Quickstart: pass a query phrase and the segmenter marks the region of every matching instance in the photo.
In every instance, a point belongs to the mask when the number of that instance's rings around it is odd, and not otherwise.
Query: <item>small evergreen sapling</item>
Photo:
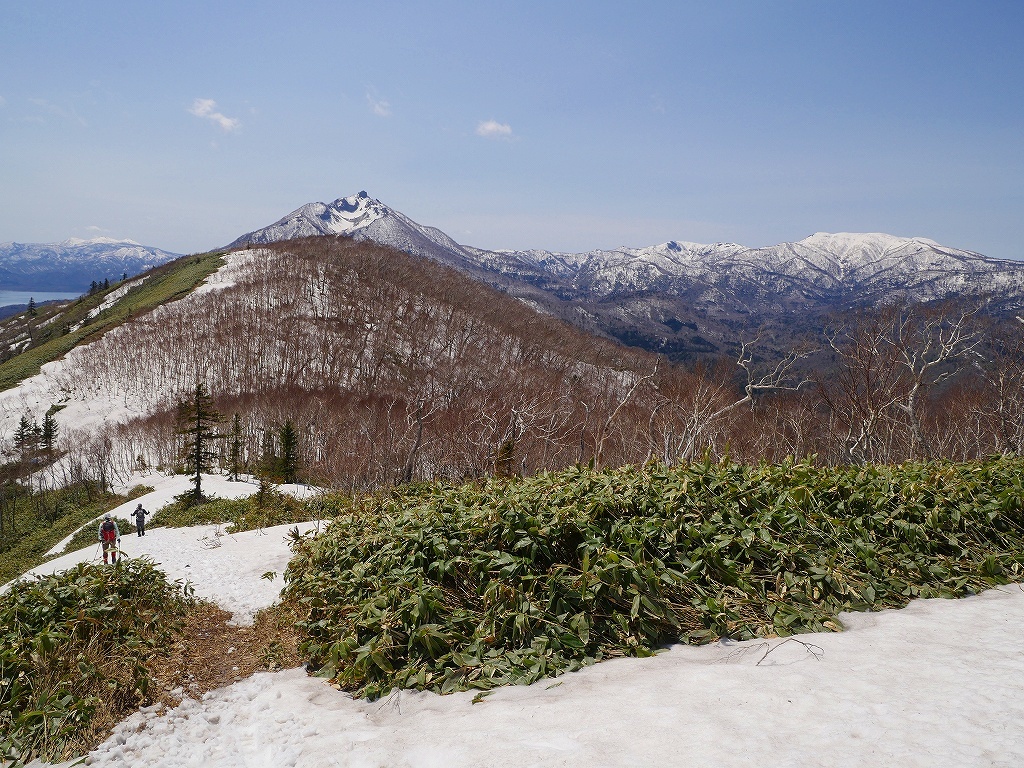
[[[239,414],[235,413],[232,419],[232,427],[230,435],[229,454],[229,479],[236,482],[240,480],[239,476],[242,469],[242,431],[241,422]]]
[[[275,447],[273,430],[264,429],[262,438],[261,457],[258,467],[257,473],[259,484],[259,488],[256,496],[258,509],[263,509],[273,490],[273,477],[276,473],[278,465],[278,458]]]
[[[206,500],[201,491],[201,474],[212,470],[215,466],[218,454],[213,448],[217,440],[226,437],[216,430],[216,426],[223,421],[223,416],[214,409],[212,399],[208,393],[204,383],[199,382],[188,401],[181,401],[178,406],[179,426],[177,432],[185,438],[183,455],[186,471],[193,476],[193,490],[185,496],[194,504],[199,504]]]
[[[279,439],[281,450],[281,455],[279,463],[280,472],[285,484],[292,484],[296,482],[299,460],[296,430],[291,420],[286,420],[279,432]]]

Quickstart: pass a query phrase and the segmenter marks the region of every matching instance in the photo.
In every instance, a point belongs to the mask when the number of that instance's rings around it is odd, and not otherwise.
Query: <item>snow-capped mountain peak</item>
[[[84,239],[72,237],[56,244],[61,246],[72,247],[87,245],[120,245],[139,246],[142,244],[130,239],[120,239],[104,237],[99,237],[88,239]]]
[[[799,241],[757,248],[726,242],[703,244],[679,239],[640,248],[598,249],[578,254],[543,250],[489,250],[460,245],[439,230],[419,224],[363,192],[328,203],[308,203],[269,226],[239,237],[229,247],[268,243],[297,237],[344,234],[359,240],[370,240],[474,272],[479,269],[509,277],[523,277],[533,281],[547,275],[604,296],[622,290],[637,291],[661,290],[669,282],[697,280],[716,283],[733,278],[761,283],[783,280],[805,292],[836,291],[872,284],[874,290],[908,288],[921,283],[958,285],[983,279],[984,275],[1012,275],[1015,284],[1024,270],[1024,263],[994,260],[970,251],[947,247],[925,237],[902,237],[883,233],[817,232]]]
[[[229,247],[235,247],[246,244],[262,244],[301,237],[321,235],[351,235],[392,213],[391,209],[379,201],[371,198],[364,190],[355,195],[340,198],[331,203],[313,202],[304,205],[265,228],[251,232],[233,242]]]
[[[556,315],[627,342],[680,355],[721,349],[743,323],[778,322],[790,330],[838,307],[880,304],[903,298],[915,301],[994,296],[1016,313],[1024,300],[1024,262],[991,259],[974,252],[943,246],[925,237],[902,237],[883,233],[817,232],[798,241],[757,248],[726,242],[703,244],[680,239],[643,247],[624,247],[575,253],[540,250],[487,250],[459,244],[439,230],[419,224],[362,192],[330,203],[308,203],[272,225],[239,238],[231,247],[322,234],[344,234],[356,240],[370,240],[454,267]]]
[[[306,204],[269,226],[246,234],[232,242],[227,248],[264,244],[303,237],[323,235],[346,235],[358,240],[367,240],[394,247],[402,251],[449,264],[462,264],[468,257],[466,250],[440,230],[420,225],[378,200],[371,197],[363,190],[354,195],[340,198],[331,203],[316,202]]]

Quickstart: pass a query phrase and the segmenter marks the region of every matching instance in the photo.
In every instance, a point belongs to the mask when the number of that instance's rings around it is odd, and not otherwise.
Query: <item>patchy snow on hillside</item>
[[[135,498],[110,510],[113,516],[134,520],[131,515],[140,503],[149,513],[154,513],[173,502],[175,497],[192,488],[192,476],[178,475],[164,475],[157,473],[136,473],[126,483],[114,488],[115,492],[127,494],[132,487],[142,485],[154,488],[151,492]],[[204,494],[211,498],[232,499],[243,498],[254,494],[258,489],[258,482],[251,476],[241,475],[239,481],[231,481],[225,475],[202,474],[202,486]],[[300,499],[311,498],[322,491],[318,487],[299,484],[284,484],[275,486],[279,490]],[[47,556],[61,553],[73,537],[73,533],[46,552]]]
[[[251,625],[256,612],[271,605],[277,600],[282,583],[282,575],[290,558],[288,531],[297,528],[301,534],[316,528],[318,523],[299,523],[232,534],[226,533],[227,526],[208,525],[185,528],[147,528],[144,536],[137,536],[134,528],[122,531],[121,551],[125,557],[149,557],[172,579],[190,583],[198,597],[209,600],[232,613],[232,624]],[[80,562],[103,563],[99,542],[50,561],[29,572],[28,577],[66,570]],[[270,570],[277,575],[272,580],[261,577]]]
[[[148,277],[148,275],[125,283],[105,296],[103,302],[98,306],[89,311],[88,318],[95,318],[102,312],[111,308],[132,289],[143,284]]]
[[[197,295],[222,290],[236,285],[240,276],[250,264],[273,257],[273,253],[265,249],[253,248],[233,252],[223,255],[224,265],[208,277],[203,283],[193,290],[192,294]]]
[[[84,379],[77,374],[80,362],[92,354],[97,341],[73,348],[64,358],[44,364],[39,373],[24,380],[16,387],[0,392],[0,441],[11,438],[22,415],[40,422],[51,406],[60,405],[64,408],[55,415],[58,425],[65,431],[69,428],[84,436],[106,430],[113,423],[123,422],[146,413],[150,402],[135,392],[117,391]],[[239,271],[262,255],[258,249],[227,254],[224,265],[187,296],[174,303],[157,307],[151,314],[156,318],[172,316],[182,308],[173,305],[195,301],[197,296],[233,285]],[[94,316],[121,298],[132,288],[144,282],[144,277],[125,284],[107,296],[103,304],[89,315]],[[106,332],[121,343],[131,344],[134,325],[130,322]],[[165,392],[163,398],[170,398],[173,393]]]
[[[287,534],[296,527],[301,534],[319,527],[312,521],[228,535],[225,526],[210,525],[186,528],[147,528],[144,536],[137,536],[134,526],[121,532],[121,550],[126,557],[150,557],[171,579],[191,583],[198,597],[212,601],[233,614],[233,624],[251,625],[255,612],[276,602],[282,583],[283,573],[290,557]],[[132,512],[140,504],[153,514],[191,487],[190,477],[177,475],[143,479],[156,490],[110,510],[114,516],[127,518],[134,523]],[[81,562],[102,563],[102,553],[97,539],[97,543],[53,559],[28,572],[23,578],[45,575],[68,569]],[[254,482],[229,482],[225,476],[203,475],[203,487],[206,494],[222,498],[238,498],[254,494],[259,487]],[[316,494],[318,489],[300,485],[282,485],[280,490],[302,499]],[[53,548],[48,554],[63,551],[69,537]],[[268,570],[276,573],[274,580],[261,578]],[[88,526],[97,526],[97,538],[100,517]]]
[[[845,632],[765,641],[724,641],[701,647],[675,646],[649,659],[617,659],[529,686],[506,687],[480,697],[469,691],[448,696],[402,690],[375,702],[356,700],[299,669],[257,675],[161,713],[149,707],[127,718],[86,760],[86,765],[227,768],[242,766],[595,766],[1017,766],[1024,763],[1024,589],[1015,584],[961,600],[916,600],[906,609],[842,615]],[[264,571],[282,572],[289,556],[285,526],[218,538],[214,526],[185,529],[152,529],[143,539],[124,534],[125,548],[132,555],[150,554],[174,578],[185,578],[242,622],[276,598],[282,581],[261,579]]]

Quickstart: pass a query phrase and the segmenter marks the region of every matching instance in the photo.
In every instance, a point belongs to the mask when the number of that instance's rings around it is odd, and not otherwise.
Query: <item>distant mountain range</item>
[[[13,291],[81,292],[88,290],[92,281],[119,280],[126,274],[130,277],[179,257],[179,255],[129,240],[117,240],[106,238],[84,240],[72,238],[59,243],[0,243],[0,288]]]
[[[309,203],[270,225],[237,238],[228,248],[319,235],[346,235],[358,240],[370,240],[448,265],[585,329],[680,359],[732,350],[742,335],[748,337],[762,328],[783,347],[805,332],[819,330],[823,316],[835,310],[901,298],[920,301],[965,297],[987,301],[997,310],[1019,312],[1024,304],[1024,262],[992,259],[970,251],[943,246],[929,239],[898,237],[886,234],[816,233],[800,241],[759,248],[730,243],[702,244],[674,241],[646,247],[566,253],[537,250],[486,250],[460,244],[438,229],[422,225],[362,192],[330,203]]]
[[[218,397],[220,412],[243,414],[250,456],[260,456],[269,426],[292,418],[312,445],[325,446],[315,470],[340,487],[377,487],[416,478],[485,476],[509,452],[521,474],[590,460],[615,465],[694,454],[706,438],[720,447],[746,440],[745,460],[758,458],[759,415],[730,409],[747,400],[724,384],[736,366],[711,371],[662,364],[644,348],[680,361],[735,356],[740,343],[759,337],[756,367],[771,366],[805,341],[818,350],[799,362],[823,385],[841,366],[823,347],[822,329],[835,311],[902,298],[926,301],[958,297],[1024,317],[1024,262],[994,260],[927,240],[878,234],[815,234],[803,240],[764,248],[673,241],[654,246],[573,253],[486,250],[463,245],[361,193],[329,203],[311,203],[265,228],[249,233],[202,259],[181,259],[80,303],[39,307],[36,315],[17,314],[0,323],[0,388],[0,439],[9,439],[25,413],[38,420],[54,405],[64,405],[60,423],[78,451],[90,451],[92,434],[115,434],[114,422],[129,422],[112,454],[126,473],[140,464],[171,466],[178,460],[172,425],[177,401],[203,380]],[[799,432],[774,444],[779,456],[815,453],[837,463],[852,454],[830,419],[847,419],[821,393],[779,402],[777,433]],[[141,247],[131,243],[70,241],[22,263],[45,269],[77,247],[91,279],[116,278],[135,267],[101,255]],[[893,406],[888,409],[894,460],[913,456],[916,444]],[[708,413],[730,413],[728,431],[704,432]],[[993,437],[985,446],[1018,445],[1016,438]],[[924,423],[946,418],[939,400]],[[54,362],[26,382],[39,359]],[[993,424],[1005,403],[991,399]],[[981,386],[980,372],[971,368],[969,380]]]
[[[487,250],[461,244],[437,228],[422,225],[364,192],[327,203],[313,201],[268,226],[236,238],[226,249],[321,235],[346,235],[358,241],[372,241],[452,267],[550,314],[591,332],[680,359],[734,352],[739,341],[760,332],[782,349],[789,348],[800,336],[819,331],[826,315],[840,309],[900,299],[923,301],[961,297],[987,302],[995,312],[1024,312],[1024,262],[992,259],[977,253],[945,246],[928,239],[899,237],[885,234],[817,233],[799,241],[758,248],[731,243],[701,244],[675,240],[656,245],[569,253],[540,250]],[[0,243],[0,288],[15,291],[86,291],[92,282],[131,276],[176,258],[176,254],[130,241],[101,238],[49,244]]]

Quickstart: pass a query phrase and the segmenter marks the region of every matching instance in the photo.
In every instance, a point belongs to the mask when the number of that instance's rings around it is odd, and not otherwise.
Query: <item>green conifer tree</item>
[[[263,476],[272,477],[277,473],[278,467],[278,458],[276,450],[274,434],[271,429],[264,429],[262,439],[259,471]]]
[[[41,434],[41,438],[42,448],[49,453],[53,451],[59,429],[54,418],[52,413],[47,412],[44,417]]]
[[[235,413],[232,419],[232,427],[230,435],[229,456],[229,479],[237,482],[242,468],[242,431],[241,422],[239,414]]]
[[[20,420],[14,435],[14,444],[22,459],[27,459],[37,449],[40,435],[38,426],[32,421],[30,421],[27,415],[23,415]]]
[[[265,429],[263,433],[261,451],[261,457],[257,473],[259,484],[258,491],[256,495],[258,508],[263,509],[273,492],[273,478],[278,472],[279,462],[275,447],[274,434],[271,429]]]
[[[178,411],[180,421],[177,432],[185,438],[182,458],[185,464],[186,472],[192,476],[193,490],[187,495],[192,504],[197,504],[206,500],[201,491],[201,474],[213,470],[218,454],[214,449],[215,442],[226,437],[216,431],[216,425],[223,421],[223,416],[214,409],[212,399],[208,393],[204,383],[199,382],[189,400],[179,402]]]
[[[511,477],[515,475],[515,464],[516,442],[513,437],[509,437],[501,443],[498,449],[494,464],[494,473],[496,477]]]
[[[281,474],[285,483],[296,483],[299,462],[298,453],[297,436],[292,420],[286,420],[279,432],[279,439],[281,451],[281,456],[279,464]]]

